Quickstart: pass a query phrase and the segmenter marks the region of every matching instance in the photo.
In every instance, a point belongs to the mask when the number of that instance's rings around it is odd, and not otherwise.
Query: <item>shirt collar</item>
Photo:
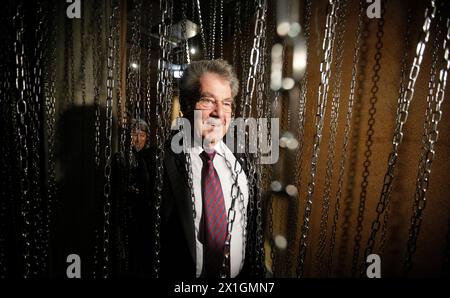
[[[221,140],[219,140],[214,147],[214,149],[218,155],[222,156],[223,158],[225,155],[225,150],[224,146],[226,146],[224,142]],[[193,154],[200,155],[204,150],[202,145],[195,144],[194,147],[191,148],[191,151]]]

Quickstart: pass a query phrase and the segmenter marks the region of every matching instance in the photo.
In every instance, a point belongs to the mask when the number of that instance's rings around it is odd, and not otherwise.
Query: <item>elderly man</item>
[[[164,165],[164,185],[162,202],[161,243],[161,275],[165,277],[191,278],[196,277],[218,278],[219,277],[238,277],[246,263],[246,250],[247,208],[249,197],[247,178],[235,156],[222,140],[228,129],[232,118],[234,98],[238,92],[239,83],[231,66],[223,60],[192,62],[184,72],[180,85],[180,104],[184,117],[189,120],[193,129],[192,134],[201,142],[195,141],[188,145],[187,153],[176,154],[170,149],[166,150]]]

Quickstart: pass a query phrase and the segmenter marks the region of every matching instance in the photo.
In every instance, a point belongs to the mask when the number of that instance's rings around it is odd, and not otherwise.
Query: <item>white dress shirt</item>
[[[243,170],[242,170],[238,177],[238,183],[243,196],[243,202],[237,198],[235,204],[236,215],[231,234],[230,253],[230,277],[236,277],[242,269],[243,260],[245,256],[245,245],[244,232],[246,228],[246,219],[248,199],[248,189],[247,178]],[[199,234],[200,221],[202,214],[202,206],[201,175],[203,164],[200,154],[204,149],[200,145],[192,148],[190,153],[193,179],[193,187],[195,199],[195,208],[196,212],[195,225],[196,251],[197,258],[196,263],[196,275],[198,278],[201,274],[203,266],[203,245],[200,241]],[[225,159],[229,161],[233,170],[235,165],[236,158],[223,141],[219,141],[215,146],[216,154],[213,163],[220,180],[224,197],[226,211],[228,215],[232,200],[231,193],[232,186],[234,182],[232,178],[232,174],[229,168],[226,164]]]

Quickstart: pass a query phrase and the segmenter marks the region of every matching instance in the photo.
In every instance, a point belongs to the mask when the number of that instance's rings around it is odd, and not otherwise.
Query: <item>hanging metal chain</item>
[[[244,109],[242,113],[242,117],[245,118],[250,115],[251,111],[251,103],[257,80],[257,73],[261,50],[261,37],[265,28],[265,17],[267,6],[267,0],[258,0],[257,5],[256,14],[256,18],[254,31],[253,46],[250,53],[250,65],[248,73],[246,88],[245,93],[244,105]]]
[[[167,98],[167,80],[169,71],[169,46],[168,41],[169,35],[167,23],[165,22],[171,18],[170,12],[171,0],[160,0],[161,16],[161,23],[159,26],[159,45],[161,49],[161,53],[158,62],[157,92],[156,115],[157,128],[156,139],[157,148],[156,153],[156,180],[155,189],[156,193],[155,208],[155,220],[154,233],[155,239],[154,262],[153,272],[155,277],[158,278],[160,269],[160,236],[161,210],[162,194],[164,179],[163,180],[164,168],[163,162],[164,160],[164,148],[166,137],[165,133],[167,124],[166,111],[165,107]]]
[[[307,190],[307,199],[304,213],[303,224],[301,229],[300,244],[298,258],[297,277],[302,277],[304,273],[305,260],[306,254],[308,237],[310,228],[309,226],[312,209],[312,202],[315,185],[316,174],[323,128],[329,86],[329,82],[332,59],[332,55],[335,37],[336,15],[338,8],[337,2],[333,0],[329,0],[327,8],[327,12],[324,37],[322,47],[324,53],[324,57],[320,65],[321,78],[318,91],[317,110],[315,116],[315,121],[316,131],[314,137],[309,180]]]
[[[108,22],[109,30],[108,42],[107,46],[108,52],[107,60],[106,101],[106,121],[105,128],[106,144],[104,153],[105,155],[105,164],[104,173],[105,181],[103,193],[105,198],[104,207],[103,247],[103,278],[108,278],[109,274],[109,256],[110,226],[110,220],[111,204],[110,200],[111,192],[111,167],[112,147],[113,101],[114,79],[114,74],[115,64],[114,55],[116,50],[114,40],[115,31],[117,30],[117,26],[116,15],[118,10],[118,6],[113,6],[113,2],[111,1],[112,12]]]
[[[16,13],[13,18],[13,22],[16,33],[14,44],[16,76],[15,87],[18,94],[18,99],[15,105],[17,121],[17,135],[19,148],[19,157],[20,179],[19,183],[20,189],[20,212],[23,222],[21,235],[23,239],[23,263],[24,265],[23,278],[27,278],[30,276],[31,264],[31,241],[30,232],[31,228],[29,214],[30,216],[30,182],[28,177],[29,173],[29,155],[27,143],[28,129],[27,123],[28,121],[28,105],[25,98],[28,91],[27,88],[24,75],[24,62],[25,58],[24,45],[24,23],[22,9],[22,2],[17,7]]]
[[[92,66],[94,82],[94,100],[93,98],[95,118],[94,122],[94,161],[95,165],[99,170],[101,158],[100,157],[100,107],[101,104],[100,99],[100,92],[102,84],[101,60],[100,58],[102,54],[102,23],[101,2],[95,1],[93,10],[91,16],[90,28],[91,28],[90,34],[92,38],[91,43],[92,47],[92,51],[93,61]]]
[[[377,31],[376,36],[377,36],[375,59],[375,63],[373,67],[372,86],[370,90],[371,94],[369,99],[370,103],[368,124],[368,128],[366,134],[365,151],[364,155],[365,159],[363,163],[363,169],[360,195],[357,219],[356,233],[354,239],[354,248],[352,262],[352,277],[357,274],[362,235],[366,199],[367,197],[367,189],[369,182],[371,160],[374,130],[376,110],[376,105],[378,101],[378,97],[377,95],[379,88],[378,86],[380,78],[379,73],[381,69],[381,65],[380,62],[382,57],[381,50],[383,46],[384,25],[385,1],[382,6],[381,11],[381,18],[378,19],[377,24]]]
[[[12,23],[10,18],[2,18],[0,21],[0,33],[4,38],[0,47],[0,68],[5,71],[0,72],[0,127],[2,138],[0,145],[0,164],[3,164],[0,168],[0,175],[5,178],[0,180],[0,210],[0,278],[4,279],[8,276],[7,255],[8,240],[7,235],[8,223],[7,221],[9,200],[13,197],[11,190],[12,183],[11,178],[13,171],[10,163],[15,159],[11,157],[11,145],[10,147],[12,135],[11,124],[14,120],[10,115],[11,107],[11,83],[13,79],[11,75],[12,69],[6,65],[6,61],[11,61],[12,54],[11,47],[13,34],[8,34],[11,30]],[[11,7],[5,12],[8,16],[12,15]]]
[[[246,22],[245,19],[250,18],[251,10],[250,6],[254,1],[245,1],[242,10],[240,24],[244,23],[243,28],[240,33],[240,42],[241,72],[241,76],[242,80],[248,77],[249,61],[244,57],[247,57],[251,49],[250,46],[249,39],[252,35],[252,27],[250,22]],[[241,117],[245,117],[243,113],[244,113],[245,108],[246,84],[242,83],[241,86],[241,97],[239,98],[240,102],[240,109]]]
[[[56,158],[55,153],[55,134],[56,112],[55,104],[56,102],[56,88],[55,84],[56,78],[56,54],[57,34],[58,30],[57,26],[57,22],[53,20],[49,25],[50,44],[49,48],[50,48],[46,61],[47,67],[44,86],[45,90],[45,109],[46,120],[48,156],[47,161],[48,168],[47,181],[47,203],[46,207],[47,211],[46,213],[47,217],[47,226],[50,227],[52,221],[53,207],[56,202],[57,192],[56,180],[55,161]],[[50,228],[47,231],[47,240],[50,240]],[[54,6],[51,13],[55,13],[56,9]]]
[[[299,96],[297,116],[297,130],[296,128],[298,144],[295,159],[294,184],[297,189],[297,197],[293,198],[294,206],[294,214],[293,219],[290,225],[294,232],[290,233],[291,241],[288,241],[289,245],[288,249],[287,268],[289,269],[289,273],[288,277],[290,277],[290,271],[292,267],[292,263],[296,254],[295,240],[296,238],[297,232],[298,212],[300,204],[301,192],[301,181],[303,165],[305,122],[307,98],[308,82],[308,69],[309,45],[311,21],[312,1],[310,0],[305,0],[303,31],[304,29],[305,47],[307,52],[306,59],[307,59],[305,72],[299,84]]]
[[[42,101],[42,75],[43,50],[45,25],[42,4],[41,2],[37,2],[36,16],[37,18],[37,26],[35,32],[35,37],[36,43],[33,54],[34,58],[33,65],[28,67],[33,69],[31,73],[26,66],[25,71],[25,76],[28,81],[27,83],[30,87],[30,94],[33,99],[29,106],[32,116],[32,120],[30,121],[31,141],[31,180],[34,198],[32,206],[32,213],[34,222],[35,232],[34,246],[35,250],[33,254],[34,261],[33,263],[34,267],[33,274],[37,276],[39,269],[43,275],[47,269],[48,240],[47,238],[49,227],[45,219],[40,181],[41,181],[41,161],[40,152],[42,147],[40,138],[42,126],[41,121],[42,111],[41,107]]]
[[[74,52],[74,42],[73,38],[74,28],[74,23],[72,20],[69,25],[69,33],[68,37],[69,43],[69,54],[70,74],[70,94],[69,103],[69,107],[73,107],[75,103],[75,79]]]
[[[358,74],[355,93],[351,137],[348,172],[348,176],[346,186],[346,194],[344,202],[343,220],[341,228],[342,230],[340,240],[340,245],[338,255],[337,276],[344,276],[347,265],[348,265],[347,256],[349,248],[350,232],[350,227],[353,226],[351,222],[352,210],[355,194],[354,192],[355,186],[359,148],[360,146],[360,139],[362,112],[362,101],[366,83],[366,71],[369,34],[368,26],[370,22],[364,17],[363,19],[362,30],[358,68]]]
[[[132,42],[131,51],[130,49],[131,54],[130,56],[132,63],[136,63],[137,67],[133,70],[130,62],[130,74],[132,89],[131,93],[135,103],[135,109],[134,113],[136,119],[140,120],[142,118],[141,107],[141,71],[141,67],[140,63],[141,59],[141,48],[140,44],[141,38],[141,34],[140,30],[141,24],[141,13],[139,13],[142,9],[142,1],[138,0],[140,1],[135,1],[135,13],[133,21],[132,34],[131,38]]]
[[[224,27],[223,29],[224,23],[224,6],[223,8],[224,3],[222,2],[225,0],[219,0],[220,14],[219,18],[220,18],[219,38],[219,58],[222,59],[224,58],[223,53],[223,42],[224,40],[223,33]]]
[[[420,38],[417,44],[416,50],[412,65],[409,74],[407,87],[402,97],[399,101],[401,101],[399,112],[397,115],[395,130],[394,129],[393,146],[388,158],[387,170],[384,177],[383,186],[378,204],[376,209],[377,215],[371,226],[371,230],[365,251],[365,258],[372,253],[375,243],[376,236],[381,224],[380,222],[381,216],[385,211],[389,199],[394,177],[394,172],[398,157],[399,147],[403,139],[403,128],[407,120],[409,107],[414,95],[416,81],[419,74],[425,48],[429,38],[431,24],[435,16],[436,10],[436,0],[430,0],[430,5],[425,9],[424,21]]]
[[[339,108],[339,104],[341,92],[342,72],[342,67],[345,39],[344,40],[345,32],[347,1],[343,0],[339,5],[337,36],[336,42],[337,46],[336,50],[335,69],[336,74],[334,78],[330,118],[330,139],[327,150],[326,173],[321,216],[318,249],[316,253],[316,269],[321,276],[324,263],[323,260],[326,244],[329,208],[330,202],[331,186],[333,177],[333,173],[335,154],[336,139],[338,126]]]
[[[255,162],[252,172],[254,173],[256,186],[256,205],[257,209],[256,226],[256,237],[257,264],[261,267],[259,272],[265,271],[264,235],[263,214],[263,194],[262,175],[264,170],[261,163],[261,151],[257,150]],[[262,119],[263,115],[263,97],[265,93],[266,86],[265,82],[268,82],[268,72],[265,71],[268,61],[267,57],[270,56],[266,52],[266,44],[267,40],[266,35],[266,29],[267,25],[265,24],[261,37],[262,43],[260,46],[260,60],[258,72],[258,77],[256,105],[257,119]],[[257,121],[258,140],[263,140],[261,122]],[[264,11],[267,11],[267,2],[264,7]],[[273,239],[273,230],[270,236]],[[254,143],[258,143],[256,139]],[[271,252],[275,252],[272,248]]]
[[[300,95],[298,107],[297,125],[298,127],[297,134],[297,138],[299,145],[296,154],[296,163],[294,177],[298,192],[300,195],[301,184],[300,182],[302,174],[304,140],[305,128],[305,120],[307,99],[308,81],[308,68],[306,67],[304,75],[299,84],[300,90]],[[312,4],[312,0],[306,0],[305,6],[304,27],[304,35],[306,46],[307,52],[309,48],[310,30],[311,24]],[[308,60],[309,55],[307,55],[307,59],[306,64],[308,67]]]
[[[260,55],[262,48],[261,40],[266,27],[265,23],[267,7],[267,0],[258,0],[256,10],[256,17],[254,31],[253,46],[250,53],[250,62],[244,99],[244,108],[242,112],[242,116],[244,119],[251,115],[251,104],[256,85],[258,78],[258,74]],[[256,196],[256,232],[255,247],[256,253],[255,257],[256,272],[264,271],[264,255],[263,251],[264,247],[264,238],[262,220],[262,200],[260,191],[257,191]],[[250,155],[246,152],[249,192],[250,201],[254,199],[254,188],[258,179],[254,161]],[[248,136],[247,131],[245,136]]]
[[[85,106],[86,102],[86,55],[85,34],[85,18],[81,18],[80,21],[80,75],[81,83],[82,101],[82,105]],[[83,11],[85,11],[85,8],[83,8]]]
[[[352,70],[349,95],[347,107],[346,119],[344,131],[344,136],[339,166],[338,184],[336,194],[336,199],[334,209],[333,224],[330,239],[330,244],[327,267],[328,276],[331,276],[332,272],[333,257],[336,238],[337,225],[339,217],[340,207],[340,203],[342,195],[342,189],[344,181],[345,165],[347,158],[347,153],[350,136],[352,115],[353,113],[353,106],[355,97],[356,81],[358,74],[358,65],[360,57],[360,47],[364,14],[364,6],[362,1],[359,1],[359,10],[358,23],[356,33],[356,41],[354,49],[352,64]]]
[[[184,46],[185,50],[183,56],[182,54],[181,65],[185,63],[190,64],[190,55],[189,42],[188,42],[186,26],[187,20],[187,3],[183,1],[181,9],[182,19],[181,25],[182,45],[182,49]],[[185,61],[183,60],[186,59]]]
[[[202,49],[203,57],[208,57],[208,50],[207,48],[205,34],[203,25],[202,21],[201,8],[200,4],[200,0],[196,0],[198,16],[199,19],[200,31],[202,42],[203,47]]]
[[[411,218],[411,225],[409,231],[409,236],[407,244],[407,250],[404,265],[405,274],[409,272],[412,266],[412,258],[416,250],[417,239],[419,235],[421,226],[423,213],[426,207],[426,193],[429,187],[429,182],[432,164],[435,156],[435,145],[438,139],[439,132],[438,127],[439,123],[442,118],[442,105],[444,98],[447,81],[447,76],[450,66],[450,19],[446,18],[446,32],[442,47],[444,51],[443,60],[443,65],[439,72],[439,79],[436,88],[435,94],[430,94],[434,89],[434,73],[431,74],[431,78],[429,84],[430,91],[427,97],[428,107],[426,111],[426,121],[424,125],[424,142],[422,148],[422,155],[419,164],[418,176],[416,184],[415,200],[413,208],[414,212]],[[436,55],[436,48],[433,48],[433,54]],[[435,67],[436,61],[433,61],[433,66]]]
[[[406,32],[405,37],[404,50],[404,54],[402,58],[400,76],[399,99],[403,98],[404,93],[406,88],[407,76],[407,62],[409,46],[410,44],[411,26],[413,11],[411,5],[408,9],[407,16]],[[379,249],[380,255],[383,255],[385,244],[387,237],[387,225],[389,220],[390,208],[390,201],[388,201],[386,207],[386,212],[384,213],[381,237],[380,240]],[[398,100],[397,106],[396,115],[398,115],[401,107],[401,100]]]
[[[234,18],[233,39],[233,46],[232,59],[234,67],[238,67],[238,60],[240,57],[238,49],[238,46],[241,47],[241,38],[242,34],[240,22],[241,8],[241,3],[240,1],[236,1],[235,5],[234,14]]]
[[[147,47],[148,47],[147,56],[147,67],[146,94],[146,101],[145,99],[146,107],[146,121],[150,128],[151,120],[152,120],[151,107],[151,68],[152,70],[151,63],[151,54],[152,38],[148,38],[148,42]],[[148,24],[149,24],[148,28],[152,28],[152,13],[153,11],[151,3],[148,5],[150,6],[148,16]],[[182,24],[184,24],[185,17],[184,15]],[[183,12],[186,11],[184,7]],[[183,34],[185,34],[184,31]]]
[[[210,38],[209,42],[210,48],[209,58],[211,59],[215,59],[215,45],[216,25],[216,0],[210,0],[210,8],[212,12],[209,17],[210,23]]]

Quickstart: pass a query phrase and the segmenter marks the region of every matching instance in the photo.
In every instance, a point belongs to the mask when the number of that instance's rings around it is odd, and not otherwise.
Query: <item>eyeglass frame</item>
[[[199,100],[195,103],[197,104],[198,103],[200,104],[206,100],[207,100],[213,104],[214,106],[215,107],[205,108],[201,108],[198,110],[212,110],[217,107],[218,103],[220,102],[222,105],[222,109],[227,113],[232,113],[234,105],[234,103],[231,98],[229,101],[228,99],[222,100],[219,101],[214,98],[215,97],[209,96],[201,96]],[[225,107],[228,107],[223,103],[227,103],[230,102],[229,110]]]

